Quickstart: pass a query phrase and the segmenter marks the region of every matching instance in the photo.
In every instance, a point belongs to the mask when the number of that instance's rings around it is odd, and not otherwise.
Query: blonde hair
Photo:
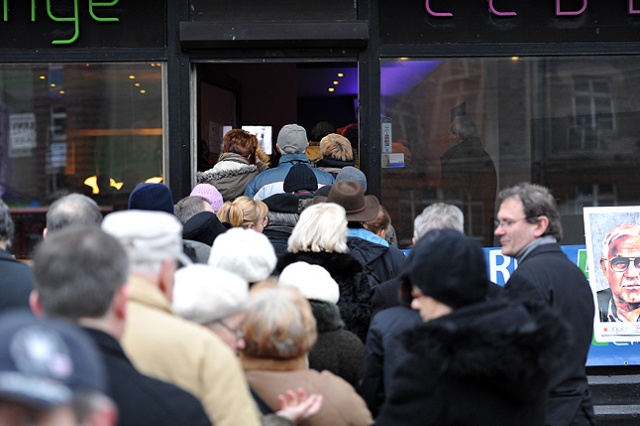
[[[235,227],[241,227],[246,228],[259,223],[264,220],[268,213],[268,208],[266,204],[259,200],[254,200],[246,196],[241,196],[232,201],[228,201],[224,203],[216,213],[220,221],[230,223]]]
[[[303,252],[323,252],[344,253],[348,252],[347,242],[348,226],[345,209],[340,205],[333,203],[319,203],[308,207],[303,211],[288,240],[288,251],[292,253]]]
[[[246,345],[243,351],[244,355],[259,358],[284,359],[292,359],[307,355],[315,344],[317,337],[316,323],[309,302],[295,287],[277,287],[275,288],[266,288],[253,292],[249,305],[245,322],[243,327],[245,332],[244,340]]]
[[[345,161],[353,160],[353,153],[351,144],[347,138],[336,133],[331,133],[324,137],[320,142],[320,155],[323,157],[330,157],[338,160]]]

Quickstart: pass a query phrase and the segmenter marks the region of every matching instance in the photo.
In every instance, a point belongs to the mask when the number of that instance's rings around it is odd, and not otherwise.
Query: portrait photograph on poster
[[[585,207],[583,213],[588,261],[589,281],[593,292],[596,305],[596,313],[594,321],[594,339],[599,342],[638,342],[640,338],[640,325],[638,321],[640,314],[640,206],[618,206],[616,207]]]

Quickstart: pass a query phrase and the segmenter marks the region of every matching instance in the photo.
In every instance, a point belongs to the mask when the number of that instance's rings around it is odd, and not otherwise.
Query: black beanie
[[[284,192],[291,193],[303,190],[313,192],[318,189],[318,184],[316,176],[311,167],[303,163],[298,163],[291,167],[284,180],[283,185]]]
[[[211,246],[218,235],[224,233],[227,229],[219,220],[215,214],[209,211],[203,211],[190,218],[185,224],[183,228],[183,239],[198,241]]]
[[[429,231],[420,239],[412,250],[408,262],[409,266],[403,273],[411,285],[416,286],[423,294],[431,297],[455,309],[485,300],[487,295],[488,287],[487,269],[483,252],[478,243],[458,231],[451,229]],[[436,234],[434,239],[432,233]]]

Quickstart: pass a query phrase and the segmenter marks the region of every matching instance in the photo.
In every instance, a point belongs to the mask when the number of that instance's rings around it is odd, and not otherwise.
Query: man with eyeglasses
[[[600,265],[603,273],[609,284],[610,288],[598,292],[598,299],[601,322],[638,322],[640,315],[640,225],[624,224],[612,228],[603,240],[602,250],[603,256],[600,260]]]
[[[553,374],[550,381],[547,420],[547,425],[595,425],[593,407],[585,370],[585,365],[592,338],[594,309],[593,297],[584,273],[566,257],[559,245],[562,235],[561,223],[555,200],[548,189],[539,185],[523,183],[503,190],[498,195],[499,207],[494,235],[499,239],[502,249],[502,254],[516,258],[518,266],[505,285],[505,296],[521,302],[546,304],[567,322],[572,337],[559,368]]]

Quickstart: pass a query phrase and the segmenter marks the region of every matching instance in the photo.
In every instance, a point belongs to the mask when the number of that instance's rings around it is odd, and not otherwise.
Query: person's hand
[[[320,394],[312,394],[307,396],[305,390],[301,388],[297,388],[297,393],[291,390],[287,390],[286,395],[279,395],[278,397],[280,408],[276,414],[286,418],[297,424],[302,421],[318,413],[323,403],[323,396]]]

